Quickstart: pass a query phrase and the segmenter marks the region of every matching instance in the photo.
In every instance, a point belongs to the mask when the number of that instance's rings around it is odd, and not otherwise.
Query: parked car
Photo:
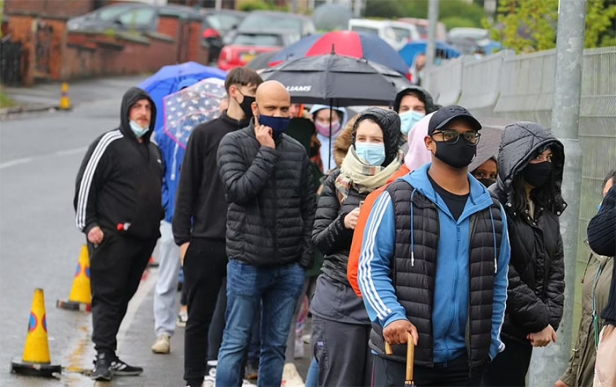
[[[228,71],[236,67],[245,66],[261,53],[276,51],[296,42],[301,39],[299,33],[287,30],[262,30],[253,31],[247,30],[240,31],[236,34],[232,43],[224,47],[221,52],[218,61],[218,66],[221,70]]]
[[[210,61],[217,61],[218,58],[223,46],[223,37],[231,30],[237,27],[248,14],[244,12],[231,10],[224,10],[202,9],[201,12],[204,18],[203,23],[203,41],[210,51]]]
[[[420,39],[420,34],[416,27],[412,25],[395,21],[383,20],[359,19],[351,19],[348,25],[348,29],[352,31],[374,34],[384,40],[393,48],[397,51],[401,49],[410,42]]]
[[[397,21],[401,22],[414,25],[418,30],[421,39],[428,39],[428,28],[429,22],[427,19],[409,18],[401,18]],[[442,41],[446,40],[447,36],[447,30],[444,24],[438,21],[436,32],[436,39]]]
[[[158,27],[158,20],[159,16],[177,16],[185,19],[203,21],[203,16],[193,8],[185,6],[176,5],[152,6],[147,4],[133,3],[122,3],[103,7],[97,10],[81,16],[69,19],[66,26],[70,30],[101,31],[107,31],[105,30],[152,32],[157,31]]]
[[[299,34],[300,38],[317,33],[311,18],[303,15],[272,11],[253,11],[240,23],[237,29],[233,30],[224,38],[225,44],[229,44],[233,41],[235,34],[246,31],[253,32],[261,30],[269,30],[290,31]]]

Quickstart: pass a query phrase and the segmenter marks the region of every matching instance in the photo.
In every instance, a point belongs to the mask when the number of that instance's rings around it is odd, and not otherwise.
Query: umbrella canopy
[[[139,87],[149,93],[158,108],[156,120],[159,126],[164,121],[163,116],[163,109],[159,108],[163,102],[163,98],[168,95],[178,91],[178,85],[185,79],[193,78],[198,81],[212,77],[222,79],[226,79],[226,72],[212,67],[204,66],[195,62],[188,62],[177,65],[172,65],[164,66],[156,73],[140,84]]]
[[[426,53],[427,42],[422,40],[423,41],[416,41],[409,43],[400,50],[399,53],[402,58],[408,66],[413,66],[415,58],[418,54],[422,53]],[[453,47],[441,41],[436,41],[436,52],[435,56],[438,58],[451,59],[457,57],[461,55],[461,53]]]
[[[269,67],[269,63],[276,54],[280,52],[280,50],[276,50],[278,51],[266,52],[257,55],[254,59],[245,66],[254,70],[259,70],[264,69]]]
[[[226,95],[224,81],[217,78],[208,78],[175,93],[164,97],[164,118],[165,125],[164,128],[165,134],[178,143],[181,147],[185,148],[189,137],[194,127],[200,124],[216,118],[220,115],[219,107],[222,100]]]
[[[302,58],[285,63],[274,68],[265,70],[261,75],[264,79],[278,81],[285,85],[290,94],[293,101],[297,103],[322,103],[326,100],[332,106],[371,105],[387,105],[394,101],[397,92],[394,84],[365,60],[334,54],[328,54],[319,56]]]
[[[357,58],[362,58],[388,67],[402,74],[408,73],[408,66],[399,54],[386,42],[375,34],[368,34],[351,31],[334,31],[329,33],[312,35],[306,37],[282,50],[272,58],[270,64],[276,65],[283,61],[305,57],[317,56],[331,53],[332,51],[337,54]]]

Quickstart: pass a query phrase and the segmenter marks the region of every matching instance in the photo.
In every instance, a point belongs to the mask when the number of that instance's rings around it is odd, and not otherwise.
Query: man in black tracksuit
[[[115,353],[117,345],[116,336],[130,300],[136,292],[141,278],[159,236],[159,225],[162,218],[161,191],[163,168],[160,151],[150,138],[155,126],[156,107],[150,96],[140,88],[130,88],[122,99],[120,127],[101,135],[90,145],[78,173],[74,201],[77,227],[87,235],[90,263],[92,299],[93,340],[97,352],[96,365],[91,378],[98,380],[111,380],[112,375],[138,375],[143,372],[143,368],[130,366],[119,359]]]
[[[208,332],[216,305],[217,297],[226,273],[227,259],[225,241],[227,206],[223,185],[218,175],[216,154],[220,141],[226,134],[247,126],[252,115],[251,108],[257,86],[263,81],[256,72],[247,68],[236,68],[228,74],[225,85],[229,97],[229,107],[219,118],[195,127],[188,141],[181,171],[172,226],[175,241],[180,247],[184,270],[184,285],[187,291],[188,318],[185,334],[185,355],[184,378],[188,386],[202,386],[207,366]]]

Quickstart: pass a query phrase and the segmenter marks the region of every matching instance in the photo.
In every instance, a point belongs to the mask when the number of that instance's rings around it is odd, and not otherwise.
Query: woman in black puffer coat
[[[567,206],[561,195],[564,160],[563,145],[548,131],[537,123],[519,122],[506,127],[501,143],[498,158],[499,179],[492,189],[506,210],[511,251],[507,305],[501,336],[505,348],[493,361],[485,377],[484,386],[525,386],[525,377],[529,367],[533,347],[543,347],[556,340],[556,333],[562,317],[564,298],[564,267],[562,238],[560,232],[559,217]]]
[[[351,146],[339,169],[335,170],[326,180],[318,204],[312,236],[312,241],[325,257],[322,272],[318,279],[315,294],[311,303],[312,321],[312,341],[319,370],[318,386],[369,386],[371,381],[371,354],[368,346],[371,324],[362,300],[356,296],[347,279],[347,261],[360,206],[367,195],[382,186],[401,164],[402,158],[399,151],[400,131],[400,118],[394,111],[377,108],[370,108],[361,113],[353,126]]]

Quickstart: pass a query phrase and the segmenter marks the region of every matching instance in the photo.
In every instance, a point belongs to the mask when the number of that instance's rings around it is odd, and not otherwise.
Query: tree
[[[482,27],[482,21],[486,16],[483,8],[476,4],[469,3],[461,0],[441,0],[439,3],[439,19],[446,25],[448,29],[456,27]],[[405,17],[410,17],[427,19],[428,16],[429,0],[404,0],[400,2],[405,12]]]
[[[500,0],[495,25],[489,26],[492,38],[502,43],[504,47],[514,50],[518,53],[529,52],[551,49],[556,46],[556,34],[558,14],[558,0]],[[615,42],[608,33],[616,17],[616,4],[607,4],[602,0],[587,0],[587,7],[585,41],[585,47],[589,48],[607,45]]]
[[[365,17],[392,18],[399,18],[405,16],[404,10],[399,1],[393,0],[367,0],[366,5],[364,12]]]

